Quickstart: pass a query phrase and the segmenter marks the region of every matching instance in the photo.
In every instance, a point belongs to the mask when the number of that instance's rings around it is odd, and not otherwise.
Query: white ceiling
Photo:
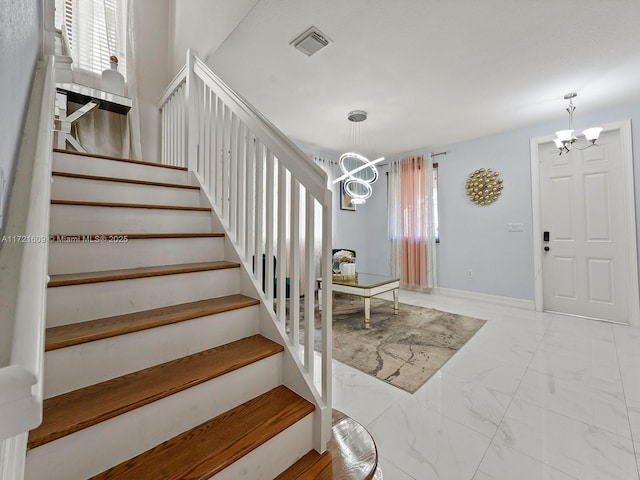
[[[580,129],[579,115],[618,105],[640,102],[640,0],[260,0],[207,62],[217,74],[247,99],[293,140],[326,151],[342,152],[355,146],[346,113],[357,108],[370,113],[364,125],[364,153],[368,155],[390,155],[430,146],[437,146],[546,122],[556,122],[563,128],[567,121],[565,92],[577,91],[575,125]],[[289,43],[313,24],[333,42],[310,58],[293,48]]]

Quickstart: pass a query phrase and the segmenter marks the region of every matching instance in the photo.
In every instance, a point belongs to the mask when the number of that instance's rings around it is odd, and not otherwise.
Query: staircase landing
[[[325,453],[321,454],[315,451],[309,452],[293,465],[275,479],[277,480],[371,480],[375,478],[378,461],[378,456],[376,447],[372,437],[366,429],[353,419],[334,409],[333,416],[332,437]]]

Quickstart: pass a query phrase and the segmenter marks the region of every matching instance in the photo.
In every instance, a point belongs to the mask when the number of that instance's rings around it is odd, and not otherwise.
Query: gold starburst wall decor
[[[481,168],[469,174],[465,184],[466,194],[472,203],[482,206],[487,206],[497,201],[503,189],[503,180],[498,173],[491,168]]]

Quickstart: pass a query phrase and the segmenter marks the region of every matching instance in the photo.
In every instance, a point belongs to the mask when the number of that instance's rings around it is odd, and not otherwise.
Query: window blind
[[[75,68],[99,74],[104,70],[110,67],[109,56],[114,55],[118,57],[118,71],[126,78],[126,14],[125,7],[120,0],[56,0],[56,26],[61,29],[64,24]]]

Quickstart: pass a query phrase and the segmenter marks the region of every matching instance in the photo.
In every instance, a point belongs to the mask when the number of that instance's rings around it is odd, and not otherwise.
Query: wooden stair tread
[[[211,208],[207,207],[182,206],[170,205],[160,205],[148,204],[128,203],[106,202],[86,201],[64,200],[51,200],[52,205],[88,206],[96,207],[127,208],[155,209],[168,210],[200,211],[207,212],[211,211]]]
[[[378,458],[376,446],[371,436],[364,427],[354,420],[338,411],[334,410],[333,415],[332,437],[328,444],[325,453],[321,454],[313,450],[308,453],[277,477],[276,480],[371,480],[374,476],[376,471]]]
[[[147,479],[180,480],[203,480],[208,479],[312,412],[315,406],[283,386],[279,386],[159,445],[92,478],[96,480],[116,479],[121,480],[143,480]]]
[[[282,346],[259,335],[254,335],[214,348],[145,369],[44,400],[43,409],[43,421],[40,426],[29,433],[28,446],[31,449],[143,406],[283,351]]]
[[[70,150],[60,149],[54,148],[53,151],[58,153],[75,155],[93,158],[97,159],[101,159],[117,161],[136,164],[145,165],[154,167],[165,168],[184,171],[189,170],[185,167],[181,167],[150,162],[130,159],[119,157],[104,155],[81,152]]]
[[[112,238],[112,237],[121,238],[125,237],[129,240],[144,239],[172,239],[195,238],[221,238],[226,235],[223,233],[149,233],[139,234],[117,233],[106,233],[102,234],[50,234],[49,242],[61,242],[59,241],[73,243],[82,239],[98,240],[103,237]]]
[[[46,330],[45,351],[49,351],[144,330],[229,311],[260,304],[258,300],[239,294],[226,296],[137,312],[48,328]]]
[[[51,175],[69,178],[111,182],[135,184],[140,185],[155,186],[173,188],[177,188],[193,190],[200,190],[200,186],[161,182],[113,177],[91,175],[57,171],[53,171]]]
[[[214,261],[212,262],[204,262],[184,264],[158,266],[93,272],[86,272],[66,274],[51,275],[48,287],[55,287],[124,280],[169,275],[233,268],[239,268],[239,264],[234,262],[220,261]]]

